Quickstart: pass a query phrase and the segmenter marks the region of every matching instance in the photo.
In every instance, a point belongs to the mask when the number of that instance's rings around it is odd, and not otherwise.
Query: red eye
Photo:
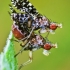
[[[47,44],[44,45],[44,49],[49,50],[51,49],[51,45],[47,43]]]
[[[51,28],[49,29],[56,30],[57,26],[56,24],[51,24],[50,27]]]

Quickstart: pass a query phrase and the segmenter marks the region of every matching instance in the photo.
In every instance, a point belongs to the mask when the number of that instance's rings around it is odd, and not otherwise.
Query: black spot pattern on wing
[[[35,16],[39,14],[39,13],[33,5],[27,0],[11,0],[11,2],[13,5],[14,6],[21,11],[26,12],[24,13],[29,13],[31,15],[35,15]]]

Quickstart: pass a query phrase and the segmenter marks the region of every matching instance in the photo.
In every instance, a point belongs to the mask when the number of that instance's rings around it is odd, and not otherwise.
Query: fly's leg
[[[29,60],[22,64],[20,66],[18,70],[19,70],[23,67],[31,63],[33,58],[32,53],[32,51],[29,51]]]

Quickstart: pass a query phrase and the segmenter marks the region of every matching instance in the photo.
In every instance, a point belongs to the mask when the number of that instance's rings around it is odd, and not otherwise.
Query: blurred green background
[[[70,41],[70,0],[30,0],[30,1],[37,9],[41,14],[45,15],[50,19],[53,21],[60,23],[64,24],[63,25],[63,28],[61,29],[57,29],[55,34],[54,35],[50,34],[48,38],[48,39],[54,43],[57,42],[58,44],[58,49],[53,49],[49,50],[51,51],[51,53],[48,57],[43,55],[42,53],[42,49],[39,50],[34,52],[33,55],[33,63],[30,64],[22,68],[21,70],[70,70],[70,43],[69,45]],[[10,1],[11,0],[0,0],[0,52],[2,52],[4,47],[5,46],[8,35],[11,29],[12,22],[8,13],[9,9],[8,3],[9,5]],[[17,60],[18,58],[18,63],[19,65],[24,62],[28,60],[28,51],[24,52],[22,54],[18,55]],[[15,43],[15,51],[16,53],[22,48],[19,45],[19,43]]]

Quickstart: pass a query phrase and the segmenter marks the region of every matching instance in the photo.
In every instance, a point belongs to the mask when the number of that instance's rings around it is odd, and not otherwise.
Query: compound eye
[[[47,43],[47,44],[44,45],[44,49],[49,50],[51,49],[51,45]]]
[[[49,29],[56,30],[57,26],[56,24],[51,24],[50,27],[51,28]]]

